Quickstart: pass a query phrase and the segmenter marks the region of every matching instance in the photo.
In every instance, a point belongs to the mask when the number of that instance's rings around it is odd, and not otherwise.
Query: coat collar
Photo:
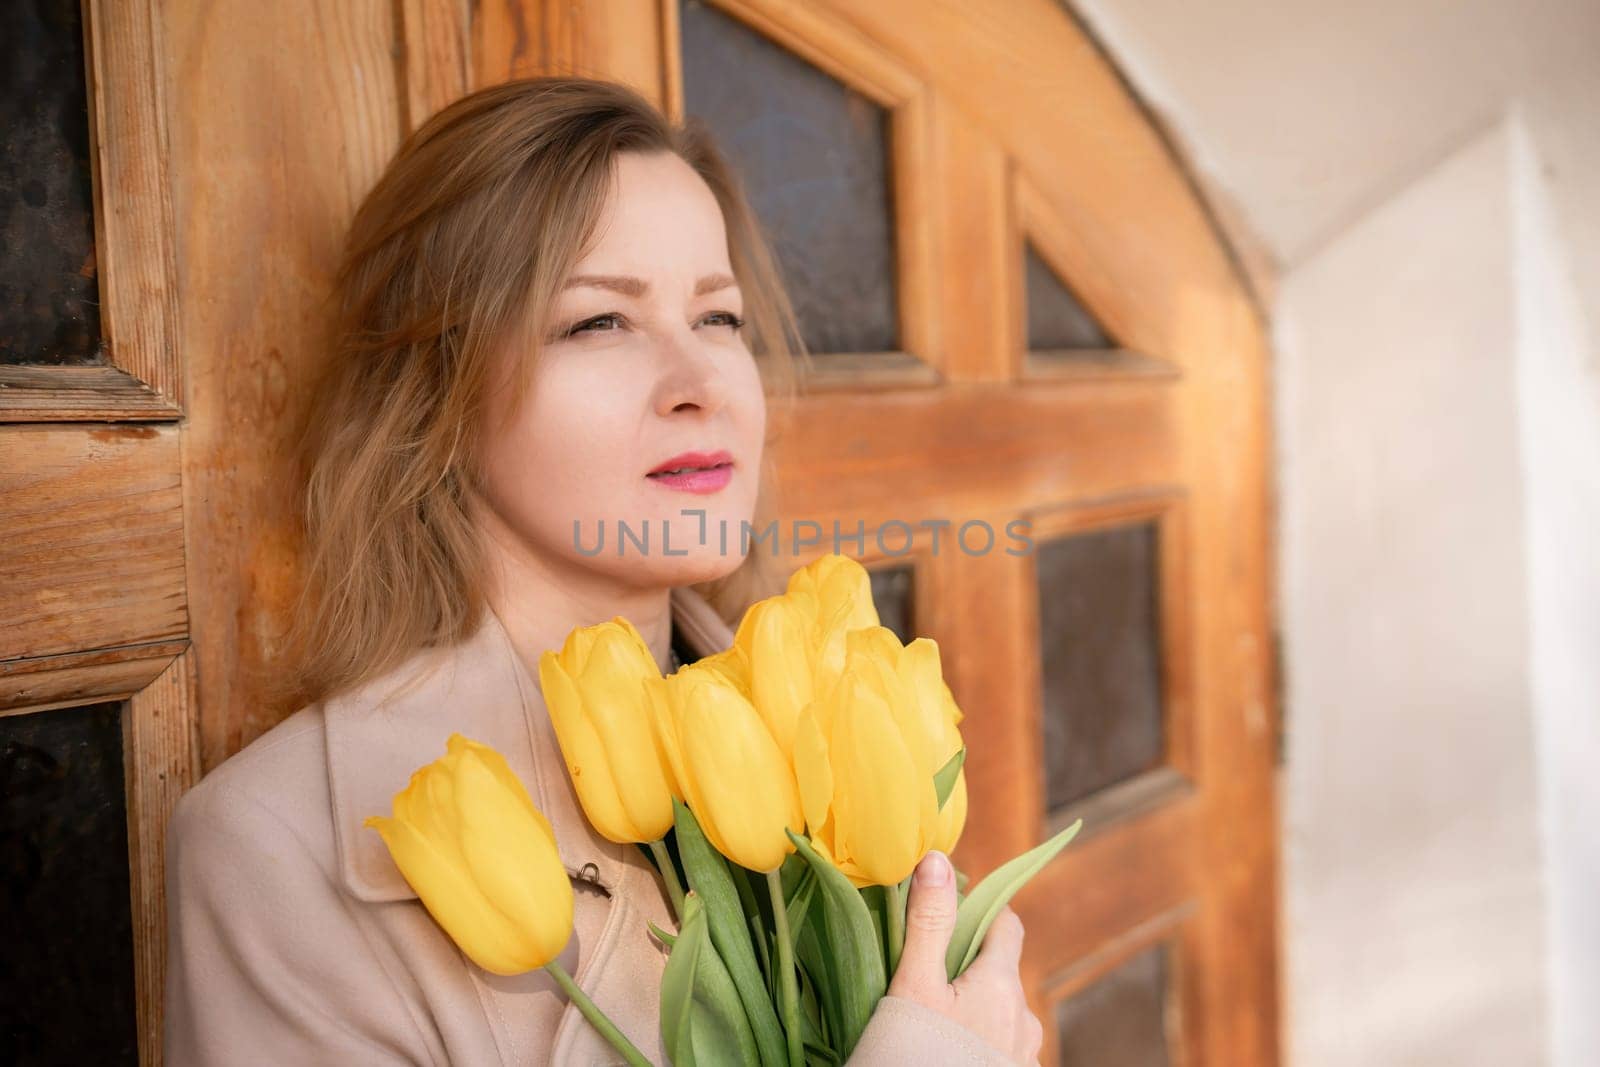
[[[612,843],[590,829],[571,784],[541,694],[494,610],[486,608],[476,633],[457,645],[422,651],[391,672],[323,703],[327,766],[340,878],[349,892],[361,901],[378,902],[417,899],[417,895],[396,867],[379,833],[361,824],[368,815],[391,813],[393,796],[405,786],[414,770],[444,755],[449,734],[458,731],[501,752],[553,826],[561,859],[573,877],[584,877],[609,889],[619,883],[627,845]],[[686,586],[672,589],[670,599],[673,626],[684,643],[699,656],[727,649],[734,634],[703,596]]]

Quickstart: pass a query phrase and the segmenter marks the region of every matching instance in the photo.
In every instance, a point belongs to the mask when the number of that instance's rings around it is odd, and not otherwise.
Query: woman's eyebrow
[[[640,298],[648,292],[649,284],[638,277],[610,275],[575,275],[568,280],[563,288],[567,289],[586,286],[612,290],[633,298]],[[728,288],[737,288],[736,278],[724,273],[716,273],[701,277],[697,282],[693,295],[698,296]]]

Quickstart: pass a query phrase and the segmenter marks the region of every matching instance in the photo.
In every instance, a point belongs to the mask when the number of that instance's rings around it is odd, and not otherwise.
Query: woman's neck
[[[538,679],[538,659],[545,650],[560,651],[568,634],[577,627],[597,624],[621,614],[636,627],[663,673],[671,671],[671,621],[670,588],[628,587],[606,576],[561,560],[551,560],[531,550],[495,519],[491,518],[480,527],[485,530],[485,597],[507,632],[532,677]]]

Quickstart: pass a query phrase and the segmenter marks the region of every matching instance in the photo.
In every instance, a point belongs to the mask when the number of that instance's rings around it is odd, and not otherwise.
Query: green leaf
[[[686,894],[683,921],[663,973],[660,1011],[663,1042],[676,1067],[693,1067],[692,1052],[688,1039],[694,1003],[693,987],[700,953],[706,941],[700,935],[704,930],[703,909],[698,897],[692,891]],[[681,1057],[688,1054],[688,1061]]]
[[[803,877],[796,880],[796,885],[791,895],[786,893],[786,906],[787,920],[791,936],[797,939],[801,926],[805,923],[817,885],[816,877],[808,868]]]
[[[821,1065],[821,1067],[838,1067],[841,1061],[838,1055],[824,1045],[812,1043],[808,1041],[805,1045],[806,1061],[807,1067],[814,1065]]]
[[[768,992],[769,1000],[773,999],[773,980],[771,950],[767,944],[770,936],[759,915],[749,917],[750,935],[758,949],[760,964]]]
[[[702,1063],[709,1067],[756,1062],[757,1046],[734,982],[712,943],[708,927],[707,912],[699,896],[692,891],[685,895],[685,918],[664,970],[661,991],[661,1014],[662,1038],[675,1067],[692,1067]]]
[[[827,1035],[838,1034],[842,1028],[837,991],[839,987],[836,969],[833,965],[831,955],[824,946],[825,920],[816,914],[820,911],[820,902],[813,899],[813,918],[798,931],[796,953],[803,971],[814,978],[823,1031]]]
[[[803,1043],[828,1046],[828,1029],[812,972],[801,961],[799,966],[800,984],[800,1001],[802,1013],[802,1029]],[[799,955],[797,951],[796,956],[798,961]]]
[[[934,775],[938,805],[941,810],[954,788],[965,757],[966,749],[964,745]]]
[[[815,851],[808,839],[791,831],[785,831],[816,874],[823,905],[826,933],[825,944],[832,961],[841,1026],[835,1033],[834,1046],[840,1055],[847,1057],[863,1032],[876,1005],[886,992],[887,984],[881,941],[866,903],[851,881],[829,861]]]
[[[676,943],[677,935],[672,934],[665,931],[656,926],[652,921],[647,920],[647,924],[651,931],[667,945],[669,949]]]
[[[956,927],[948,947],[946,960],[948,977],[952,981],[967,969],[979,951],[985,934],[995,918],[1017,892],[1055,857],[1078,832],[1082,824],[1081,819],[1047,841],[997,868],[981,881],[958,905]]]
[[[747,930],[745,911],[735,881],[743,875],[712,847],[691,810],[674,798],[677,840],[691,889],[702,899],[712,941],[730,973],[760,1051],[759,1062],[765,1067],[787,1067],[787,1042]]]

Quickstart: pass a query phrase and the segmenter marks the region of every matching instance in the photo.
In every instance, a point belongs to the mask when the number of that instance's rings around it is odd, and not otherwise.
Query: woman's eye
[[[707,316],[703,321],[716,325],[726,325],[737,331],[745,325],[745,320],[730,312],[716,312]]]
[[[568,330],[564,336],[571,337],[583,332],[603,332],[620,327],[621,316],[616,313],[608,313],[581,321]]]

